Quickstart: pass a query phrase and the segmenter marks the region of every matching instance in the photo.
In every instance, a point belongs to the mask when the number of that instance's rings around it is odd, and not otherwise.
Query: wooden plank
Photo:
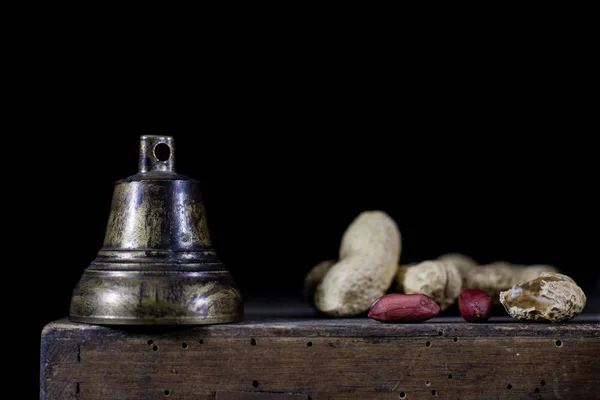
[[[138,327],[125,326],[108,328],[100,326],[72,323],[64,319],[48,324],[44,329],[51,330],[67,330],[67,336],[79,330],[93,335],[95,331],[103,331],[110,336],[121,335],[150,334],[169,337],[174,334],[201,334],[209,336],[227,337],[246,336],[252,334],[287,337],[294,336],[330,336],[351,337],[367,335],[376,336],[381,335],[399,337],[426,336],[437,333],[440,328],[465,336],[479,336],[483,335],[502,336],[529,336],[548,335],[558,332],[584,333],[597,334],[600,317],[600,313],[578,317],[566,323],[545,324],[541,323],[521,323],[509,317],[492,317],[488,323],[478,324],[467,323],[459,317],[437,317],[423,323],[408,324],[381,323],[365,318],[323,319],[294,319],[284,318],[262,319],[248,319],[242,323],[186,327],[182,326]]]
[[[382,324],[365,318],[347,319],[255,319],[236,324],[192,327],[130,328],[113,328],[71,323],[63,320],[48,324],[42,335],[42,368],[41,391],[43,399],[61,399],[76,394],[78,399],[213,399],[221,392],[303,395],[311,399],[381,399],[458,398],[462,399],[541,398],[597,398],[600,385],[600,315],[587,315],[564,324],[518,323],[498,317],[485,324],[469,324],[458,318],[436,318],[421,324]]]
[[[238,392],[218,392],[216,395],[216,400],[308,400],[308,396],[299,394],[291,394],[269,393]]]

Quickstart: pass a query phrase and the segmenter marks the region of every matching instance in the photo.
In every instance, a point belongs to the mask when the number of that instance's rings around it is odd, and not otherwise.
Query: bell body
[[[140,144],[140,172],[117,182],[114,188],[111,208],[103,245],[96,257],[85,270],[72,295],[69,316],[71,321],[94,324],[125,325],[162,325],[227,323],[243,321],[242,296],[225,266],[221,263],[212,246],[203,203],[198,182],[174,172],[174,139],[167,136],[142,136]],[[161,148],[168,152],[164,155],[157,152]]]

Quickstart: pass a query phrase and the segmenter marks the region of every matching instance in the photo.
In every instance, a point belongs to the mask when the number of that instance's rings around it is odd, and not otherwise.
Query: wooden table
[[[42,399],[218,399],[222,400],[339,399],[600,399],[600,314],[583,314],[569,323],[555,324],[518,322],[507,317],[496,317],[483,324],[471,324],[457,317],[438,317],[420,324],[383,324],[366,318],[328,319],[317,316],[311,309],[283,303],[247,307],[244,323],[189,327],[104,327],[73,323],[65,319],[49,323],[42,332],[40,394]]]

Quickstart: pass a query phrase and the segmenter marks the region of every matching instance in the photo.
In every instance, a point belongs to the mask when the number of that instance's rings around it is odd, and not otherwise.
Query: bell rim
[[[108,326],[112,325],[127,326],[157,326],[200,325],[230,324],[235,323],[244,322],[244,314],[242,313],[229,315],[219,314],[219,317],[207,318],[158,318],[150,319],[126,318],[106,316],[90,317],[69,314],[68,319],[72,322],[93,325],[99,325]]]
[[[86,269],[75,288],[71,297],[71,303],[69,307],[69,321],[98,325],[199,325],[240,322],[244,319],[243,296],[228,270],[187,272],[181,271],[106,271]]]

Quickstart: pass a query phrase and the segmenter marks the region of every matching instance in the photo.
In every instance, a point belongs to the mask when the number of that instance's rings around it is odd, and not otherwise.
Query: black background
[[[303,276],[319,261],[336,257],[343,231],[362,210],[382,209],[396,220],[403,235],[402,262],[421,261],[452,251],[466,253],[481,263],[503,260],[523,264],[549,263],[571,276],[592,296],[600,291],[597,248],[598,215],[596,121],[597,112],[590,99],[589,73],[582,72],[585,62],[577,62],[572,70],[550,69],[544,64],[527,65],[517,54],[492,70],[486,63],[452,69],[452,64],[412,65],[410,70],[363,71],[343,65],[329,67],[319,64],[255,64],[245,59],[226,66],[214,61],[194,78],[162,77],[160,84],[142,69],[89,58],[66,69],[50,65],[30,76],[34,83],[19,95],[24,110],[10,137],[18,141],[7,150],[21,161],[5,167],[5,176],[19,184],[5,186],[15,204],[8,216],[17,221],[14,238],[20,248],[19,275],[10,286],[18,293],[34,290],[35,310],[23,314],[37,340],[45,323],[66,316],[73,287],[102,245],[115,180],[137,173],[139,137],[144,134],[163,134],[175,137],[176,171],[200,181],[214,246],[246,298],[300,298]]]

